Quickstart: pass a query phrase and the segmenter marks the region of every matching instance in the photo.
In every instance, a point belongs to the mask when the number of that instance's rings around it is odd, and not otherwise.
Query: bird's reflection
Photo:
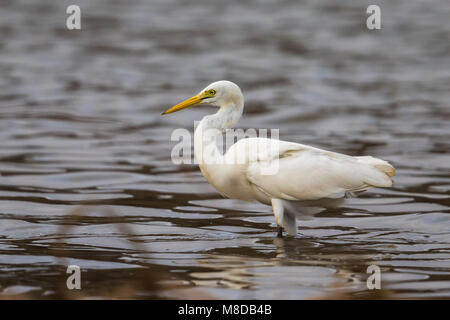
[[[208,268],[190,274],[193,283],[202,286],[234,290],[249,289],[242,292],[243,298],[251,298],[252,289],[267,289],[264,298],[280,299],[315,298],[346,299],[354,298],[355,292],[362,297],[377,297],[386,296],[387,291],[379,292],[369,291],[365,283],[368,276],[365,272],[369,262],[374,260],[375,256],[369,254],[364,256],[337,250],[332,251],[331,247],[312,238],[280,238],[276,237],[258,240],[259,250],[248,248],[248,253],[246,257],[230,254],[211,254],[199,259],[199,263]],[[333,288],[333,290],[322,290],[325,288]],[[333,292],[330,297],[327,292]],[[283,292],[279,291],[282,286]]]

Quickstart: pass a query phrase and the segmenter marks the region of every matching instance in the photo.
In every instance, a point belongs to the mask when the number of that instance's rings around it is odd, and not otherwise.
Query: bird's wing
[[[270,197],[288,200],[314,200],[324,198],[333,198],[341,196],[348,192],[358,192],[374,187],[389,187],[393,184],[391,178],[395,173],[395,169],[385,161],[371,157],[354,157],[323,150],[300,144],[263,138],[250,138],[243,142],[239,141],[240,145],[247,144],[248,164],[246,172],[248,180],[254,185]]]

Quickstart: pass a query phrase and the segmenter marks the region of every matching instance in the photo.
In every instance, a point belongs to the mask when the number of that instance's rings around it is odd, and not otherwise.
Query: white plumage
[[[247,201],[258,201],[272,206],[281,237],[283,228],[291,235],[297,234],[296,219],[298,204],[305,210],[310,205],[318,206],[325,205],[331,200],[336,200],[373,187],[392,187],[391,177],[395,175],[395,169],[388,162],[370,156],[354,157],[324,150],[301,144],[264,138],[248,138],[239,140],[223,156],[216,144],[216,136],[235,125],[242,115],[244,104],[243,96],[239,87],[230,81],[219,81],[211,84],[195,96],[169,109],[164,114],[171,113],[198,104],[209,104],[220,107],[216,114],[204,117],[195,130],[194,147],[195,155],[202,173],[208,181],[224,196]]]

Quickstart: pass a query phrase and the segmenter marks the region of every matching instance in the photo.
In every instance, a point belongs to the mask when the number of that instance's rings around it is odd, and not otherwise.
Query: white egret
[[[169,114],[198,104],[207,104],[219,107],[218,113],[204,117],[196,128],[194,138],[194,152],[202,174],[221,194],[229,198],[251,201],[258,201],[272,206],[278,228],[278,236],[282,237],[284,229],[289,235],[296,235],[296,207],[292,204],[299,203],[304,208],[311,206],[326,206],[327,202],[345,197],[375,187],[391,187],[393,183],[391,177],[395,175],[395,168],[386,161],[369,156],[356,157],[328,151],[301,144],[259,137],[242,139],[232,145],[226,153],[222,154],[211,135],[204,135],[206,131],[214,132],[212,136],[219,135],[236,124],[242,115],[244,104],[243,94],[238,86],[232,82],[223,80],[212,83],[195,96],[168,109],[162,114]],[[268,174],[263,172],[265,167],[276,162],[275,171]],[[233,163],[225,159],[241,159]]]

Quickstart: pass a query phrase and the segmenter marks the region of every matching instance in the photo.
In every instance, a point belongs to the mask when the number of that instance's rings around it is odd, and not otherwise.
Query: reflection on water
[[[0,246],[0,293],[10,296],[55,297],[65,282],[65,264],[77,264],[83,269],[83,294],[88,296],[145,297],[274,298],[280,299],[319,298],[383,298],[450,297],[450,189],[449,124],[450,79],[449,6],[442,0],[431,6],[420,0],[382,3],[382,31],[367,31],[364,26],[366,4],[284,0],[283,6],[264,1],[209,1],[210,5],[171,1],[78,1],[83,12],[82,31],[66,31],[64,26],[66,2],[21,0],[2,2],[0,13]],[[162,118],[160,112],[219,78],[238,82],[246,97],[246,107],[240,127],[279,128],[281,138],[355,155],[372,155],[391,161],[398,169],[393,189],[374,190],[346,203],[342,208],[324,211],[312,220],[299,221],[299,238],[274,239],[274,218],[270,207],[220,198],[194,165],[174,166],[170,160],[172,130],[179,127],[193,129],[193,122],[212,110],[201,107]],[[368,291],[366,268],[373,263],[382,268],[382,290]],[[73,215],[81,206],[86,206],[84,215]]]

